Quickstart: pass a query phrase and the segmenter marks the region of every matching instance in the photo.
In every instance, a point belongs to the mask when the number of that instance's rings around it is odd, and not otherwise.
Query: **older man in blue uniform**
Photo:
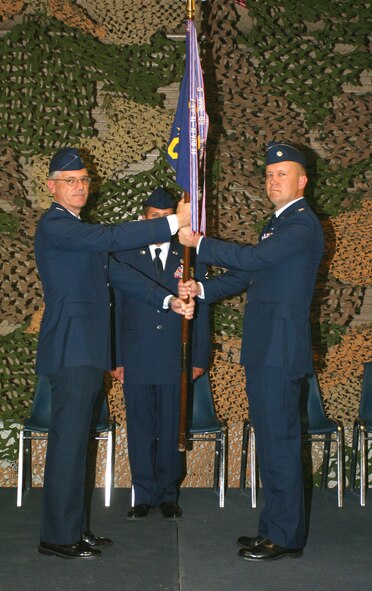
[[[178,440],[180,400],[181,319],[174,314],[162,315],[151,305],[138,306],[137,300],[129,294],[117,290],[115,299],[117,356],[117,364],[121,367],[114,373],[123,383],[126,406],[128,448],[132,479],[132,506],[127,514],[130,519],[143,519],[151,508],[160,507],[163,515],[169,519],[182,517],[182,510],[178,503],[179,486],[184,476],[184,454],[178,451]],[[153,243],[147,247],[115,253],[117,260],[134,268],[163,285],[172,293],[177,293],[178,282],[183,272],[182,247],[176,242]],[[193,379],[197,378],[208,368],[210,352],[210,338],[208,305],[201,303],[196,311],[192,331],[193,337],[191,351]],[[163,187],[158,187],[144,204],[144,218],[150,220],[171,215],[174,211],[174,200]],[[205,276],[205,266],[197,265],[195,272],[200,279]]]
[[[301,433],[299,403],[301,378],[313,370],[310,327],[310,309],[318,268],[324,251],[324,239],[321,224],[304,199],[304,190],[307,182],[305,157],[298,149],[286,143],[271,142],[267,147],[266,170],[266,193],[275,207],[274,215],[261,234],[257,245],[241,245],[193,235],[187,230],[181,232],[180,239],[182,243],[198,247],[198,261],[230,269],[225,274],[199,285],[191,282],[180,290],[182,297],[189,293],[203,295],[207,303],[236,293],[244,289],[248,289],[244,320],[241,359],[246,371],[246,386],[251,416],[256,435],[257,448],[265,505],[260,515],[257,537],[241,536],[237,542],[244,547],[238,552],[244,559],[258,561],[301,556],[305,542],[304,497],[301,456]]]
[[[45,309],[41,325],[37,351],[36,372],[48,376],[52,392],[51,415],[45,471],[41,530],[40,553],[68,558],[95,558],[101,554],[99,548],[111,545],[111,540],[93,535],[88,529],[84,506],[85,469],[89,432],[94,404],[102,387],[104,371],[111,369],[110,339],[110,300],[108,286],[108,251],[131,248],[167,239],[189,220],[189,215],[183,204],[176,214],[164,219],[107,226],[82,223],[79,215],[88,198],[90,177],[77,149],[68,147],[57,152],[50,161],[48,188],[54,199],[50,208],[40,219],[35,234],[35,257],[44,292]],[[118,269],[118,265],[113,264],[110,280],[120,289],[128,289],[145,303],[150,303],[160,309],[169,292],[127,267]],[[192,307],[181,309],[180,301],[174,300],[171,307],[190,317]]]

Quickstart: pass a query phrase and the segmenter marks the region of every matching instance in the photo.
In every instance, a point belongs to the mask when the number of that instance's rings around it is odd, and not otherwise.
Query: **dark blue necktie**
[[[163,270],[163,265],[161,260],[160,258],[161,248],[156,248],[155,251],[155,255],[154,262],[156,270],[157,276],[158,277],[160,277],[162,275],[164,268]]]
[[[268,225],[268,229],[269,231],[273,228],[275,227],[277,221],[277,217],[274,213],[270,220]]]

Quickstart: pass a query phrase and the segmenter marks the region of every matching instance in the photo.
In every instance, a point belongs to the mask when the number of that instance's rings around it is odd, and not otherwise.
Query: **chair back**
[[[51,388],[47,376],[41,375],[38,378],[30,416],[25,421],[24,425],[27,430],[38,432],[48,432],[50,423],[51,405]],[[91,427],[92,431],[100,432],[108,430],[109,420],[109,410],[104,388],[103,386],[94,406]]]
[[[25,421],[24,425],[27,430],[40,432],[48,432],[50,420],[51,404],[51,391],[49,381],[47,376],[40,375],[38,378],[30,415]]]
[[[208,432],[215,432],[221,430],[221,425],[216,415],[211,388],[210,389],[209,374],[206,372],[194,382],[191,394],[189,397],[191,403],[189,417],[190,417],[188,430],[190,434]]]
[[[364,363],[364,372],[363,377],[361,397],[359,411],[359,417],[363,420],[368,423],[372,423],[372,361]]]
[[[302,432],[310,434],[322,434],[332,432],[335,430],[335,422],[327,417],[324,409],[317,376],[314,374],[307,376],[302,380],[301,389],[300,407],[301,415],[301,420]]]

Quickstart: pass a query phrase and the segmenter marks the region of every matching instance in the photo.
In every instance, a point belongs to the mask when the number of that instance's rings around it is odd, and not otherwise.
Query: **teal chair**
[[[358,453],[360,449],[360,505],[365,507],[366,501],[366,496],[368,485],[368,442],[372,440],[372,361],[364,363],[364,370],[361,397],[358,416],[354,423],[353,433],[352,454],[350,472],[350,488],[353,492],[355,488],[356,472]]]
[[[337,495],[338,507],[342,507],[344,500],[344,431],[342,423],[338,420],[331,419],[326,415],[323,404],[317,376],[314,374],[303,379],[302,383],[300,403],[302,437],[303,443],[323,442],[323,454],[321,488],[325,489],[327,487],[331,446],[332,442],[336,444],[337,474]],[[245,489],[248,443],[250,441],[252,503],[252,507],[256,507],[256,488],[257,484],[256,471],[256,460],[254,430],[250,422],[246,420],[243,425],[243,433],[241,463],[240,488],[241,492]]]
[[[321,487],[323,490],[327,488],[331,447],[333,441],[336,445],[337,475],[337,493],[338,507],[342,507],[344,502],[344,429],[341,421],[329,418],[325,412],[317,376],[314,374],[309,377],[304,378],[302,382],[301,401],[301,413],[302,435],[304,442],[322,441],[324,445],[323,450],[323,457]]]
[[[218,419],[216,415],[208,373],[206,373],[195,381],[189,399],[190,403],[189,414],[186,442],[201,441],[214,443],[215,447],[214,462],[214,491],[218,492],[219,500],[219,506],[224,508],[224,502],[227,479],[228,432],[227,426],[225,422]]]
[[[30,416],[26,418],[19,434],[18,476],[17,493],[17,507],[22,506],[23,492],[32,489],[32,440],[46,440],[48,435],[51,406],[51,391],[49,381],[46,376],[39,376],[37,383]],[[106,440],[105,498],[105,506],[110,506],[111,491],[113,475],[115,424],[111,421],[106,397],[103,391],[97,401],[94,409],[91,427],[91,435],[97,440]]]

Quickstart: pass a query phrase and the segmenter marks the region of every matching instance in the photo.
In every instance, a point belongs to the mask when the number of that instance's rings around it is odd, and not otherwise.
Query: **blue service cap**
[[[175,209],[175,203],[173,198],[171,194],[162,187],[157,187],[147,199],[144,203],[144,206],[150,206],[159,209],[166,209],[170,208]]]
[[[299,162],[306,170],[306,159],[303,153],[296,148],[286,143],[273,141],[268,143],[266,153],[266,165],[273,164],[279,162],[288,161]]]
[[[80,170],[86,167],[84,163],[80,158],[79,151],[75,148],[69,147],[65,147],[56,152],[52,158],[50,162],[49,170],[49,174],[50,174],[56,171],[71,171]]]

